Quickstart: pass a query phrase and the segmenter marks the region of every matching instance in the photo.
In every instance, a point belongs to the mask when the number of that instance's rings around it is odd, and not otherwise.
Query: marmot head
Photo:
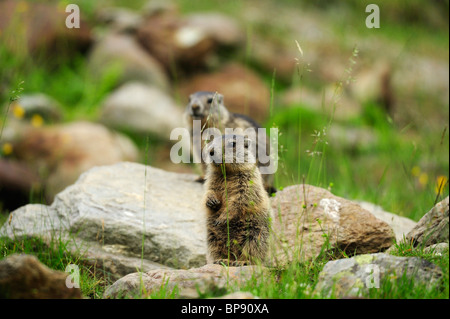
[[[255,154],[252,146],[255,145],[251,139],[246,136],[238,135],[223,135],[222,138],[216,138],[205,147],[203,151],[206,152],[207,164],[213,169],[221,172],[224,167],[227,174],[242,171],[252,170],[257,167]]]
[[[217,119],[228,116],[228,112],[224,105],[224,99],[223,95],[216,92],[202,91],[191,94],[189,98],[189,102],[186,108],[186,112],[192,119],[197,120],[202,120],[202,122],[207,119],[210,115]]]

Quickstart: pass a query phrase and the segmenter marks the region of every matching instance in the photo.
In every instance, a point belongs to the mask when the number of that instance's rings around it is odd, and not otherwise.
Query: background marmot
[[[215,157],[216,161],[208,164],[205,184],[206,190],[204,201],[207,211],[207,228],[208,262],[229,264],[235,266],[240,265],[253,264],[263,261],[267,253],[271,214],[269,197],[263,186],[263,181],[253,155],[248,146],[251,141],[246,137],[234,135],[223,135],[222,140],[216,139],[209,144],[207,149],[211,157]],[[233,148],[233,163],[224,163],[223,156],[225,148]],[[222,154],[215,154],[214,146],[221,142]],[[236,147],[238,138],[243,139],[243,147]],[[236,158],[240,156],[245,159],[245,163],[236,163]]]
[[[234,129],[239,128],[243,130],[249,128],[257,129],[262,127],[253,120],[245,115],[229,112],[224,104],[224,96],[216,92],[200,91],[190,95],[190,99],[184,114],[184,119],[188,128],[190,129],[191,137],[193,137],[193,120],[201,120],[202,133],[205,128],[218,128],[222,134],[225,134],[225,128],[230,128]],[[257,135],[256,142],[257,151],[260,147],[266,155],[270,149],[270,144],[268,136],[265,133]],[[270,194],[277,191],[273,185],[273,174],[262,174],[265,189]],[[202,162],[202,172],[204,176],[206,172],[206,164],[200,159],[196,159]],[[199,140],[202,141],[201,146],[201,150],[197,153],[191,148],[196,157],[203,149],[204,145],[200,135]],[[255,155],[259,167],[270,165],[260,163],[257,153]],[[203,181],[203,176],[198,180]]]

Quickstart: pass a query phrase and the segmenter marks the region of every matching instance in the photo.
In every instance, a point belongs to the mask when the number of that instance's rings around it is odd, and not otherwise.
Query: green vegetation
[[[293,184],[306,183],[330,189],[334,194],[345,198],[373,202],[390,211],[417,221],[437,202],[448,196],[449,148],[449,126],[432,123],[423,116],[423,123],[411,122],[399,124],[375,101],[364,103],[361,117],[339,120],[335,115],[342,112],[340,102],[333,105],[322,104],[323,110],[313,110],[301,100],[291,105],[282,105],[278,102],[272,103],[271,118],[266,121],[265,126],[279,128],[279,166],[275,181],[279,189]],[[64,108],[64,122],[82,119],[98,120],[98,104],[116,87],[118,70],[113,68],[103,79],[90,78],[85,56],[80,54],[68,60],[63,57],[54,63],[45,63],[11,51],[0,44],[0,104],[6,106],[14,89],[23,81],[23,93],[43,92],[56,99]],[[432,52],[436,57],[448,56],[448,32],[439,26],[439,21],[426,28],[428,20],[420,20],[417,25],[412,23],[420,10],[423,1],[399,2],[384,1],[380,6],[389,6],[389,17],[378,31],[380,37],[409,48],[417,48],[417,53]],[[81,287],[84,297],[100,298],[111,281],[108,275],[70,254],[65,241],[56,238],[49,244],[37,239],[14,241],[0,238],[0,259],[15,253],[28,253],[37,256],[40,261],[52,269],[63,270],[70,263],[81,265]],[[308,263],[291,265],[284,269],[272,269],[262,285],[257,279],[249,282],[243,289],[263,298],[316,298],[312,293],[322,267],[334,256],[321,256]],[[423,258],[440,266],[443,270],[442,289],[428,290],[422,287],[412,289],[414,283],[404,281],[395,285],[385,281],[380,289],[372,289],[366,298],[449,298],[449,250],[438,256],[406,245],[397,245],[392,253],[399,256],[414,256]],[[352,33],[362,37],[370,32],[360,22],[356,12],[364,12],[365,2],[349,1],[348,19],[333,17],[329,11],[337,6],[336,1],[318,1],[312,8],[326,11],[336,23],[335,32],[344,43]],[[182,13],[218,10],[233,15],[242,9],[241,1],[205,1],[179,0],[178,4]],[[157,164],[156,153],[169,147],[166,142],[129,133],[144,155],[142,161],[150,165]],[[368,136],[367,143],[359,144],[330,139],[330,131],[336,128],[359,139]],[[318,86],[317,78],[299,69],[294,81],[300,92],[304,86]],[[259,70],[262,77],[273,90],[272,98],[277,101],[285,85],[274,80],[273,74]],[[109,2],[77,1],[88,20],[94,18],[95,8]],[[417,113],[427,113],[448,115],[448,108],[430,106],[435,101],[424,101]],[[172,298],[175,294],[164,286],[152,294],[152,298]],[[140,8],[145,1],[111,1],[114,5]],[[233,59],[253,65],[247,48],[242,52],[238,52]],[[8,221],[8,212],[0,212],[0,226]],[[0,34],[0,41],[14,36],[14,32]],[[283,5],[297,7],[297,1],[286,1]],[[405,8],[410,8],[403,20],[398,18]],[[248,26],[248,33],[258,32],[259,28]],[[3,127],[5,120],[3,108],[0,123]],[[443,4],[448,13],[448,0]],[[148,154],[149,144],[154,153]],[[320,83],[324,87],[333,83]],[[59,1],[63,6],[68,1]],[[338,82],[337,87],[346,85]],[[414,97],[420,99],[420,92]],[[348,52],[349,59],[353,52]]]
[[[51,238],[50,242],[45,242],[44,240],[35,238],[18,240],[13,240],[6,238],[0,238],[0,260],[12,254],[30,254],[36,256],[41,263],[52,269],[61,271],[65,271],[66,267],[71,264],[78,265],[80,270],[80,279],[79,277],[80,288],[83,296],[94,299],[101,299],[105,288],[112,283],[109,275],[102,269],[98,269],[94,266],[88,265],[87,261],[70,253],[68,247],[69,241],[56,236]]]

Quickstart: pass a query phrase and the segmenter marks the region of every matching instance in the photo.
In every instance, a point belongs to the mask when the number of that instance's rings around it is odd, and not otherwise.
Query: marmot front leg
[[[216,212],[221,208],[222,204],[219,199],[217,199],[215,195],[213,193],[209,193],[206,200],[206,206],[212,210],[212,211]]]

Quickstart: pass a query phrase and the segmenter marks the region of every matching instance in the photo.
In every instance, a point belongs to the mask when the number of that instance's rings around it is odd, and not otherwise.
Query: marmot
[[[240,114],[229,112],[224,104],[224,97],[220,93],[204,91],[200,91],[190,95],[189,102],[184,113],[184,119],[185,123],[190,130],[191,139],[196,132],[193,132],[193,120],[201,120],[201,132],[207,128],[218,128],[222,134],[225,134],[225,128],[238,129],[245,130],[249,128],[254,129],[257,136],[255,139],[257,151],[261,148],[263,154],[267,154],[267,150],[270,150],[270,144],[268,136],[264,133],[258,135],[258,128],[262,128],[259,124],[247,116]],[[273,182],[273,174],[262,174],[265,188],[269,194],[276,192]],[[206,171],[206,166],[201,158],[196,161],[202,163],[202,175],[198,181],[203,182]],[[204,145],[202,141],[200,151],[196,152],[191,148],[195,158],[203,149]],[[268,163],[264,164],[260,162],[256,152],[256,159],[259,167],[270,165]],[[202,136],[197,137],[200,142]]]
[[[207,145],[207,150],[211,158],[216,160],[208,164],[205,184],[206,190],[204,201],[207,212],[207,228],[208,262],[237,266],[259,263],[263,261],[267,252],[271,218],[271,211],[269,197],[263,186],[263,181],[253,154],[249,149],[250,140],[246,137],[237,135],[223,135],[222,140],[216,139]],[[223,159],[224,149],[228,148],[233,150],[233,163],[227,163]],[[221,142],[218,148],[222,150],[221,154],[215,154],[215,148]],[[244,163],[237,163],[236,157],[245,159]],[[237,143],[239,138],[243,139],[243,143]]]

